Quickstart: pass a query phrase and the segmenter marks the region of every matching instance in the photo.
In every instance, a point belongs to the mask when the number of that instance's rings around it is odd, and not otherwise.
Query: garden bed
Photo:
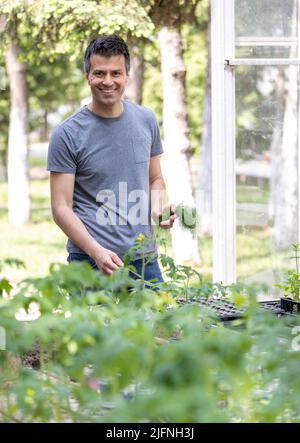
[[[181,305],[190,304],[199,305],[211,309],[223,323],[227,323],[244,317],[245,309],[238,309],[231,301],[223,299],[213,298],[208,299],[204,297],[196,297],[192,299],[178,298],[177,303]],[[21,358],[23,366],[35,369],[40,369],[40,350],[39,341],[36,340],[33,351],[25,354]],[[270,301],[264,301],[259,303],[261,309],[268,310],[279,317],[289,315],[294,315],[290,311],[282,309],[281,300],[272,300]],[[46,351],[44,357],[45,358],[50,358]],[[177,339],[179,337],[172,337]]]

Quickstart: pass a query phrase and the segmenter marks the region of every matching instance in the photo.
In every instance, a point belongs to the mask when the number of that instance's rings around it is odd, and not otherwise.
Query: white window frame
[[[300,0],[298,8],[298,27],[297,38],[247,37],[240,38],[235,41],[235,27],[234,0],[211,0],[211,28],[212,114],[212,163],[213,249],[213,281],[228,284],[236,282],[236,175],[235,167],[236,159],[235,139],[236,135],[235,122],[236,118],[235,107],[235,82],[234,67],[240,65],[300,65]],[[298,49],[297,59],[280,58],[274,59],[267,59],[235,58],[235,44],[242,46],[248,45],[259,46],[266,45],[275,46],[296,44]],[[298,242],[300,242],[300,184],[298,190]],[[300,181],[300,133],[298,139],[298,178]],[[300,102],[298,98],[298,128],[300,128]]]
[[[212,187],[213,227],[213,281],[228,284],[235,282],[236,278],[236,200],[235,167],[235,99],[234,74],[233,70],[225,60],[234,60],[234,0],[212,0],[211,9],[211,50],[212,100]]]

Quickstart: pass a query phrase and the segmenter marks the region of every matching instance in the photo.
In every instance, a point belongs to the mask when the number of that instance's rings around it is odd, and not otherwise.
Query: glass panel
[[[236,49],[236,58],[289,58],[290,54],[291,48],[287,46],[238,46]]]
[[[236,33],[236,37],[248,36],[257,37],[296,37],[297,33],[295,23],[297,21],[292,19],[297,17],[298,0],[235,0]]]
[[[273,285],[281,279],[283,271],[294,266],[293,262],[289,260],[291,245],[298,240],[298,151],[298,94],[299,66],[242,66],[236,67],[236,99],[237,121],[236,154],[237,186],[237,272],[238,278],[247,278],[251,281],[270,283],[270,295],[276,295],[276,290]]]

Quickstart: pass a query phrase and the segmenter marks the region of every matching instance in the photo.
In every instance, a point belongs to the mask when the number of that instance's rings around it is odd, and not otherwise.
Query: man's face
[[[102,56],[97,54],[92,56],[90,59],[90,63],[91,67],[87,79],[90,86],[93,97],[93,99],[98,105],[106,107],[112,107],[116,104],[119,104],[125,89],[128,77],[125,65],[125,59],[123,55],[119,55],[108,57]]]

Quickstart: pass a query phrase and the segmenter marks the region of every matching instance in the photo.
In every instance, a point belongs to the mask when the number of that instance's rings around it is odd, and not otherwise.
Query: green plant
[[[176,206],[175,212],[170,209],[172,208],[166,208],[163,213],[159,218],[159,224],[163,221],[168,220],[170,216],[176,214],[180,224],[183,228],[190,230],[193,232],[197,231],[196,230],[197,222],[197,215],[196,208],[187,206],[183,204],[180,204]]]
[[[300,301],[300,274],[299,272],[300,244],[292,244],[293,252],[293,256],[291,257],[295,262],[295,268],[287,270],[287,277],[283,284],[276,284],[275,286],[281,289],[283,289],[285,297],[291,298],[296,301]]]
[[[221,297],[227,295],[228,287],[209,285],[204,288],[200,278],[193,287],[188,283],[194,270],[177,268],[172,259],[165,257],[166,268],[172,273],[172,278],[156,292],[137,284],[131,292],[127,286],[132,282],[128,276],[129,268],[120,269],[110,277],[102,276],[86,264],[52,265],[45,277],[28,279],[14,289],[14,295],[9,298],[0,298],[0,326],[6,330],[7,350],[0,352],[0,421],[7,422],[211,422],[299,422],[300,399],[299,392],[299,352],[291,352],[292,333],[289,325],[297,324],[297,318],[278,318],[267,312],[262,312],[251,302],[239,331],[225,327],[210,313],[194,302],[183,305],[172,303],[173,293],[180,294],[185,288],[188,298],[205,291],[207,297],[213,296],[216,290]],[[243,302],[247,297],[254,296],[243,287],[235,286],[233,296],[236,302]],[[87,382],[87,375],[102,381],[100,393],[92,389]],[[28,363],[33,352],[37,353],[40,363],[38,369],[33,369]],[[35,317],[28,321],[30,312],[35,312]]]
[[[8,296],[9,295],[12,289],[12,285],[6,277],[2,277],[1,275],[2,271],[5,266],[14,266],[18,269],[21,268],[25,268],[25,266],[24,262],[16,258],[7,258],[5,259],[0,259],[0,298],[5,292]]]

